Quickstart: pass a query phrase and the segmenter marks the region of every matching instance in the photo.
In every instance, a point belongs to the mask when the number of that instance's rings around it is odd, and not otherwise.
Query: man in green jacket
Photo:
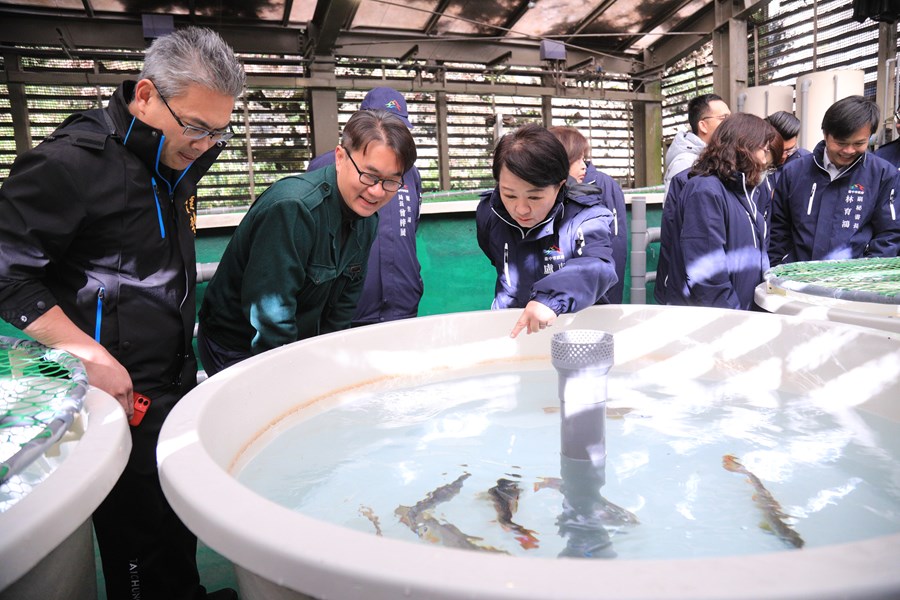
[[[246,358],[295,341],[349,327],[364,284],[369,251],[377,231],[377,213],[403,184],[403,175],[416,160],[415,143],[405,123],[394,114],[384,110],[365,110],[355,113],[345,126],[333,166],[277,181],[255,202],[236,230],[207,289],[200,312],[199,353],[208,376]]]

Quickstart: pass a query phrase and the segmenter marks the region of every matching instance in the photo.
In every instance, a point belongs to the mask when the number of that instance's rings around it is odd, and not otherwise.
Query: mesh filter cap
[[[551,344],[551,357],[554,367],[565,369],[603,368],[608,369],[614,364],[614,343],[612,334],[603,331],[582,329],[583,330],[567,330],[555,333],[552,337]]]

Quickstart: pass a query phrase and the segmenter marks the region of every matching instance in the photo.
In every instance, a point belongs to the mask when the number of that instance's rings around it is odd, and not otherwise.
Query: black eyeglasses
[[[373,174],[360,170],[347,148],[342,146],[351,162],[358,173],[360,182],[367,186],[374,186],[380,182],[382,187],[387,192],[396,193],[404,184],[401,176],[401,181],[385,178],[380,178]]]
[[[165,98],[161,93],[155,83],[151,80],[160,98],[168,110],[179,126],[183,128],[183,135],[190,139],[197,140],[209,137],[215,143],[227,141],[233,137],[234,132],[230,124],[225,130],[211,131],[202,128],[184,124],[168,104]]]

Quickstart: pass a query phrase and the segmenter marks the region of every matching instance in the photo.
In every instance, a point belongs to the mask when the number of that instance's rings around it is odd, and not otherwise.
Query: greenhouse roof
[[[170,27],[194,23],[216,28],[241,52],[300,54],[313,63],[321,57],[395,59],[399,62],[416,61],[480,63],[501,70],[505,64],[540,66],[554,60],[568,68],[598,72],[639,73],[654,66],[648,56],[663,49],[667,58],[709,36],[716,24],[713,0],[515,0],[3,0],[0,4],[0,44],[34,43],[75,48],[104,48],[136,49],[133,34],[117,36],[114,29],[141,26],[146,39]],[[748,11],[759,2],[737,1],[735,11]]]

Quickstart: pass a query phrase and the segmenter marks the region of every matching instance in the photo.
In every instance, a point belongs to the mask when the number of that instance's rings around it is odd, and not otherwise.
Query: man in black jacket
[[[196,539],[174,514],[161,491],[156,464],[156,444],[163,421],[176,402],[196,384],[196,362],[191,347],[194,320],[196,271],[194,242],[197,184],[233,133],[229,124],[235,101],[246,83],[243,69],[226,43],[211,30],[191,27],[157,39],[147,51],[139,81],[126,81],[116,90],[107,107],[73,114],[41,144],[18,157],[0,191],[0,316],[41,343],[68,351],[83,361],[91,384],[113,395],[131,417],[135,392],[150,397],[151,404],[141,424],[132,427],[132,450],[125,471],[94,515],[108,598],[193,599],[206,597],[196,567]]]

